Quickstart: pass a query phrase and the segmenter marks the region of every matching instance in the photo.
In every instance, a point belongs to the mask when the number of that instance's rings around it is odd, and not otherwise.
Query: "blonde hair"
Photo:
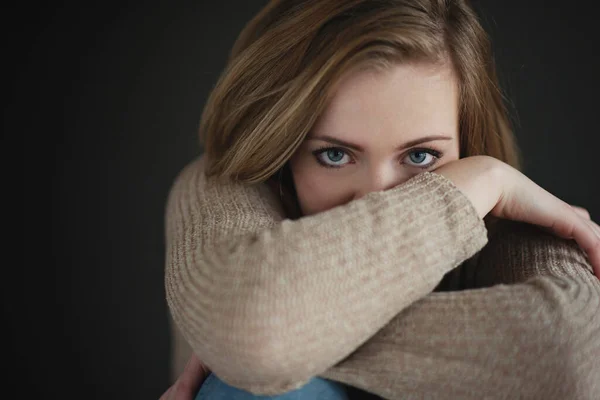
[[[460,157],[488,154],[519,169],[519,158],[497,77],[489,40],[474,11],[466,0],[272,0],[245,26],[232,48],[228,62],[206,103],[200,122],[200,140],[204,149],[207,176],[226,178],[249,184],[263,182],[278,174],[303,141],[324,109],[337,84],[345,73],[356,68],[386,68],[396,63],[420,61],[442,64],[449,61],[459,85]],[[285,182],[288,191],[292,191],[289,173]]]

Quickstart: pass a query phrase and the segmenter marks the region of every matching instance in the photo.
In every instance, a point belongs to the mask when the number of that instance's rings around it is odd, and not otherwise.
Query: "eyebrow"
[[[412,147],[416,145],[421,144],[427,142],[438,140],[452,140],[452,138],[448,136],[442,135],[430,135],[406,142],[395,148],[396,152],[397,151]],[[320,140],[339,145],[347,147],[353,149],[357,151],[364,152],[364,149],[360,145],[354,144],[326,135],[310,137],[306,140]]]

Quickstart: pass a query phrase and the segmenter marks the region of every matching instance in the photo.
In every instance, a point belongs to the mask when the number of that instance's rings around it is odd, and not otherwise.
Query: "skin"
[[[305,141],[290,160],[290,166],[300,205],[304,215],[314,214],[359,198],[370,192],[389,189],[424,171],[431,171],[459,158],[458,85],[448,65],[410,64],[396,65],[385,71],[356,71],[343,78],[325,111],[319,118]],[[339,143],[333,143],[334,139],[357,146],[360,150]],[[318,155],[312,153],[326,147],[331,147]]]

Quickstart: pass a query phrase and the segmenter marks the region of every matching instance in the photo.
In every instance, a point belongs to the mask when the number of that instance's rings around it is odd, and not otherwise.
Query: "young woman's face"
[[[442,67],[425,64],[400,64],[384,72],[361,71],[344,77],[327,108],[320,117],[305,141],[289,161],[300,206],[304,215],[311,215],[357,199],[370,192],[389,189],[424,171],[431,171],[459,157],[458,124],[458,87],[449,67]]]

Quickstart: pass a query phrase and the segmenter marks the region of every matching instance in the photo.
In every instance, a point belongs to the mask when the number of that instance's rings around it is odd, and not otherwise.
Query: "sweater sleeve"
[[[584,254],[573,241],[563,240],[527,224],[501,222],[504,227],[477,256],[477,264],[465,263],[462,273],[468,276],[460,280],[478,288],[455,292],[433,292],[406,309],[350,356],[324,373],[323,377],[341,381],[387,398],[405,398],[476,399],[487,398],[600,399],[600,284]]]
[[[203,170],[203,160],[200,156],[179,173],[170,191],[165,211],[166,245],[165,286],[168,306],[175,322],[195,353],[212,371],[229,384],[257,394],[278,394],[298,388],[314,376],[327,370],[356,350],[400,312],[432,291],[446,273],[477,252],[487,243],[487,231],[472,204],[448,179],[427,171],[390,190],[376,192],[321,213],[293,220],[285,219],[278,200],[265,184],[250,185],[206,179]]]
[[[511,284],[523,282],[530,278],[542,276],[571,277],[585,280],[594,274],[593,269],[587,258],[575,241],[562,239],[533,225],[507,220],[498,220],[490,241],[480,253],[477,265],[473,264],[465,266],[463,281],[471,288],[478,288],[487,287],[497,284]]]

